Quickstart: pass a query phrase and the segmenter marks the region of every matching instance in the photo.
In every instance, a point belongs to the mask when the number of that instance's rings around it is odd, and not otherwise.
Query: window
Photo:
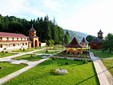
[[[0,46],[1,49],[3,47],[1,43]]]
[[[9,40],[8,36],[7,39],[8,40]]]
[[[2,40],[2,37],[0,37],[0,40]]]

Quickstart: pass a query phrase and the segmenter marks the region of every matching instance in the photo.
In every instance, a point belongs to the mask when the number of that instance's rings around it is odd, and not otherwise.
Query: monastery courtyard
[[[26,51],[24,52],[16,51],[13,53],[17,53],[11,56],[7,56],[0,58],[0,63],[6,63],[6,62],[10,64],[18,66],[18,65],[22,64],[24,65],[23,67],[9,73],[7,73],[2,76],[0,76],[0,84],[7,85],[7,84],[9,85],[13,85],[13,81],[12,79],[16,80],[14,79],[17,77],[22,76],[21,74],[25,73],[31,69],[33,69],[38,66],[38,64],[42,63],[43,64],[42,62],[46,62],[52,59],[53,64],[51,65],[55,64],[55,67],[51,67],[54,68],[56,68],[56,63],[57,65],[58,63],[59,62],[55,63],[54,59],[60,59],[59,61],[63,59],[66,61],[70,60],[67,64],[67,66],[69,62],[69,66],[70,64],[70,62],[75,62],[75,64],[79,62],[79,63],[85,59],[89,60],[88,61],[88,64],[91,63],[92,60],[93,62],[96,73],[93,75],[96,75],[91,77],[92,80],[92,77],[97,78],[96,81],[96,83],[92,83],[90,80],[90,76],[88,80],[84,80],[84,78],[81,83],[80,81],[77,83],[76,84],[88,85],[87,84],[97,85],[95,84],[100,85],[98,84],[103,85],[112,85],[113,83],[113,82],[109,80],[109,77],[111,77],[112,77],[108,71],[107,71],[105,66],[102,63],[100,59],[94,56],[92,52],[91,52],[85,56],[85,54],[82,55],[85,57],[80,57],[69,56],[68,52],[67,55],[63,52],[66,52],[65,48],[61,46],[57,46],[55,47],[46,47],[40,48],[30,51],[26,52]],[[5,68],[8,68],[4,66],[1,65],[3,64],[0,64],[0,72],[1,74],[3,69],[3,72]],[[68,72],[66,75],[67,75],[70,73]],[[65,56],[61,56],[61,54],[63,55]],[[50,85],[52,85],[51,83],[50,81]],[[61,67],[59,66],[58,66],[59,68]],[[37,76],[34,74],[33,74],[33,75]],[[108,73],[110,75],[108,76]],[[88,82],[88,83],[85,82],[89,81]],[[62,82],[61,85],[63,85]],[[84,66],[83,68],[85,69]],[[59,75],[62,76],[64,75]],[[56,85],[59,83],[55,84]],[[5,52],[4,54],[6,54]],[[73,55],[75,54],[71,54]],[[87,65],[86,63],[85,65]],[[71,72],[70,74],[72,74]],[[106,75],[107,72],[107,76]],[[53,76],[55,76],[54,74]],[[20,81],[19,83],[21,83]],[[14,84],[16,84],[15,82]],[[27,82],[26,84],[28,84]],[[71,84],[73,85],[73,83]],[[34,83],[33,85],[35,85]],[[76,56],[76,53],[75,55]],[[89,57],[86,57],[87,56]],[[82,66],[82,63],[81,64]],[[69,69],[68,70],[69,72]],[[30,76],[29,77],[30,79]],[[43,80],[42,81],[43,83]],[[47,85],[47,82],[46,83]]]

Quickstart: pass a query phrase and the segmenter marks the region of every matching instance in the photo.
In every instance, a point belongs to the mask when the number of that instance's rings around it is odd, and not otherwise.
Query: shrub
[[[73,60],[76,61],[76,59]]]
[[[8,53],[8,51],[4,52],[7,53]]]
[[[65,65],[69,65],[69,62],[65,62]]]
[[[3,68],[1,67],[0,67],[1,70]]]
[[[63,58],[66,59],[68,58]]]
[[[51,57],[53,61],[54,60],[58,58],[55,57]]]
[[[53,69],[49,71],[51,72],[49,73],[56,74],[55,71],[55,69]]]
[[[5,53],[5,51],[3,51],[0,53]]]
[[[30,57],[33,57],[33,55],[32,53]]]
[[[24,51],[25,51],[24,47],[23,50]]]
[[[88,62],[86,58],[84,58],[83,61],[84,65],[85,64]]]
[[[48,50],[46,50],[46,53],[48,53]]]

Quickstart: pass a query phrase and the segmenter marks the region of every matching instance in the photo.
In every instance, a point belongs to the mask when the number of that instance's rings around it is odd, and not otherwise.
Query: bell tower
[[[33,23],[32,26],[30,30],[29,31],[29,37],[32,43],[31,42],[31,47],[35,47],[33,48],[39,47],[39,37],[36,36],[36,31],[33,26]]]
[[[103,39],[103,32],[101,30],[96,34],[98,34],[98,38],[101,39]]]
[[[36,31],[33,26],[33,23],[32,26],[30,30],[29,31],[29,36],[36,36]]]

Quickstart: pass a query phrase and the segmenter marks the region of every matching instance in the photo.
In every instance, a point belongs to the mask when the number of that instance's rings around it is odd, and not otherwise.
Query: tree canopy
[[[111,53],[113,50],[113,34],[110,33],[108,34],[107,35],[103,41],[102,43],[102,47],[103,51],[107,50]]]
[[[95,38],[94,36],[90,35],[89,34],[86,38],[87,41],[90,42]]]
[[[30,29],[32,24],[33,24],[34,27],[37,32],[37,36],[38,36],[40,41],[43,42],[47,41],[51,42],[50,41],[53,43],[54,41],[54,44],[60,44],[64,43],[64,40],[65,34],[62,28],[63,27],[58,26],[55,21],[55,18],[53,21],[49,20],[49,17],[47,16],[43,17],[45,18],[41,17],[36,18],[38,19],[31,20],[29,21],[25,19],[17,18],[14,16],[4,16],[0,15],[0,31],[5,32],[19,33],[23,34],[27,36],[30,34],[28,33]]]
[[[66,33],[64,36],[64,42],[66,45],[69,44],[70,40],[70,36],[67,30]]]

